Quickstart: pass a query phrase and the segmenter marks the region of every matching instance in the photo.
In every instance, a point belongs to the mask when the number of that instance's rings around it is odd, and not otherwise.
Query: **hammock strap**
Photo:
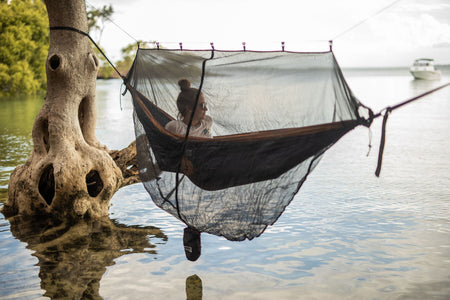
[[[450,82],[447,83],[414,97],[399,103],[393,106],[386,107],[378,113],[373,116],[373,118],[377,118],[383,115],[383,111],[384,113],[382,125],[382,131],[381,135],[377,167],[375,173],[376,176],[379,177],[381,170],[383,155],[386,137],[386,127],[388,118],[390,113],[394,110],[403,106],[419,99],[437,91],[446,87],[450,86]]]
[[[378,113],[374,115],[374,118],[380,117],[382,114],[382,112],[389,108],[392,110],[394,110],[402,106],[403,106],[428,95],[435,92],[448,86],[450,86],[450,82],[448,82],[444,84],[428,91],[418,95],[414,97],[399,103],[393,106],[384,108]]]
[[[382,127],[382,131],[379,149],[378,160],[377,167],[375,173],[376,176],[379,177],[381,171],[382,161],[384,150],[385,142],[386,130],[386,126],[389,114],[391,113],[392,109],[393,108],[387,107],[383,118]]]
[[[108,62],[119,76],[125,81],[125,77],[121,74],[115,66],[110,60],[99,46],[92,38],[89,34],[85,32],[75,28],[66,26],[55,26],[48,28],[51,30],[67,30],[75,32],[85,36],[89,38],[90,40],[99,51],[101,54]]]

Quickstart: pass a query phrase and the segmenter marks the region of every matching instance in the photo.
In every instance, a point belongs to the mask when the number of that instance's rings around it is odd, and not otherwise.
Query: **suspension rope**
[[[448,82],[435,88],[418,95],[399,103],[393,106],[386,107],[383,109],[378,113],[373,116],[373,118],[377,118],[381,116],[383,112],[389,109],[391,111],[410,103],[435,92],[446,87],[450,85],[450,82]]]
[[[99,51],[102,55],[108,62],[113,68],[120,77],[125,81],[125,77],[121,74],[115,66],[106,55],[103,51],[92,38],[89,34],[85,32],[75,28],[67,26],[53,26],[55,27],[50,27],[50,30],[66,30],[73,31],[77,33],[81,34],[89,38],[90,40]]]
[[[390,113],[394,110],[428,95],[444,88],[450,86],[450,82],[447,83],[409,99],[399,103],[393,106],[389,106],[383,109],[372,117],[374,119],[379,117],[383,115],[382,128],[378,158],[377,167],[375,173],[376,176],[379,177],[381,170],[383,156],[385,143],[386,139],[386,127],[388,118]]]
[[[343,31],[335,36],[335,37],[331,39],[334,40],[349,32],[367,21],[372,18],[376,16],[393,6],[398,2],[402,0],[396,0],[392,2],[392,3],[376,12],[368,17],[362,20]]]

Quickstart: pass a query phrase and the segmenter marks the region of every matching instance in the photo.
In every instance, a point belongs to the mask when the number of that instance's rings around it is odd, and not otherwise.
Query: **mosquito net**
[[[138,162],[142,182],[155,204],[197,231],[223,236],[230,240],[254,239],[276,221],[296,194],[309,173],[314,169],[324,152],[348,131],[364,121],[357,112],[361,105],[349,89],[332,52],[309,53],[195,50],[139,49],[132,67],[126,79],[127,86],[133,96]],[[179,79],[189,79],[192,87],[200,89],[208,105],[207,113],[213,120],[211,138],[176,135],[165,129],[165,125],[178,116],[176,100],[180,92]]]

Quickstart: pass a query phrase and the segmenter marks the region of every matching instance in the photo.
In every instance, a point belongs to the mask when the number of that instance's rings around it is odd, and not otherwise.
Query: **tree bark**
[[[111,150],[109,153],[122,173],[123,179],[121,187],[133,184],[141,181],[137,165],[137,154],[136,141],[133,141],[128,147],[121,150]]]
[[[70,30],[51,30],[49,52],[46,63],[47,83],[47,94],[45,102],[35,121],[32,134],[34,147],[30,157],[25,164],[16,168],[11,175],[8,200],[4,205],[3,212],[7,217],[18,214],[26,215],[51,214],[65,217],[70,216],[85,216],[98,217],[108,215],[109,202],[114,193],[124,184],[122,173],[110,155],[107,148],[99,143],[95,135],[96,111],[96,76],[98,68],[98,61],[86,36]],[[45,0],[51,27],[60,26],[71,27],[87,33],[87,20],[84,0]]]

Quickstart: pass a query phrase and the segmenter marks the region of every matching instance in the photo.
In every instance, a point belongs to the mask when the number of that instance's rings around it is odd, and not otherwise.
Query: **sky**
[[[341,67],[395,67],[411,65],[414,59],[425,57],[434,58],[437,65],[450,64],[450,0],[269,0],[109,0],[86,0],[87,9],[96,8],[111,4],[115,11],[111,19],[115,23],[107,22],[99,42],[113,62],[121,58],[120,49],[138,40],[149,41],[158,41],[164,48],[178,48],[178,43],[182,41],[184,49],[209,49],[212,41],[216,49],[231,50],[242,49],[242,42],[246,42],[247,50],[280,50],[283,40],[287,51],[326,51],[329,47],[328,40],[333,40],[333,51]]]

